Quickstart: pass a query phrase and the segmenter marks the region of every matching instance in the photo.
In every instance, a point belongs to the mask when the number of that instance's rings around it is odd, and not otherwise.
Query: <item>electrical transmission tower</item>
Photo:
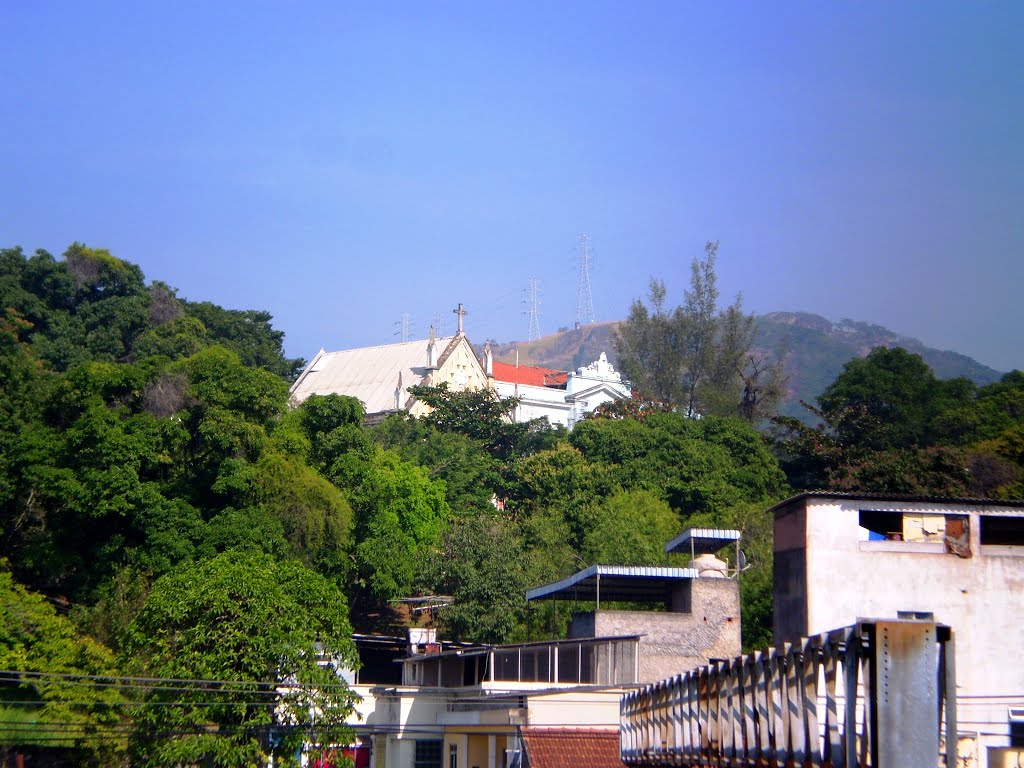
[[[393,335],[399,336],[402,342],[408,342],[409,340],[411,325],[411,314],[407,312],[401,314],[401,319],[394,324],[400,328]]]
[[[443,324],[443,315],[439,312],[435,312],[433,316],[433,325],[435,333],[437,337],[444,337]]]
[[[578,329],[581,325],[594,322],[594,314],[591,287],[589,275],[590,259],[589,238],[586,234],[582,234],[579,239],[578,262],[578,268],[579,274],[578,279],[576,317],[575,325]]]
[[[527,309],[526,313],[529,318],[529,341],[533,341],[540,338],[541,334],[540,332],[539,319],[540,314],[539,309],[541,303],[540,298],[539,280],[536,278],[529,278],[528,283],[528,287],[524,291],[527,297],[524,301],[527,305]]]

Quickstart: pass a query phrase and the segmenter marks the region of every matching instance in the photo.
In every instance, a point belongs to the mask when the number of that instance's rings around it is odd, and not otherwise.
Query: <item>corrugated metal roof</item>
[[[702,554],[713,554],[728,544],[740,540],[740,531],[731,529],[689,528],[665,545],[665,550],[669,553],[676,552]]]
[[[859,500],[879,502],[889,501],[896,502],[916,502],[970,506],[1011,507],[1024,507],[1024,500],[1018,499],[1009,500],[972,497],[964,497],[933,495],[895,494],[872,492],[845,492],[821,490],[801,492],[784,500],[769,508],[766,512],[773,513],[798,501],[817,498],[843,500]]]
[[[396,410],[396,390],[400,384],[402,391],[399,399],[403,407],[409,396],[405,390],[409,387],[421,384],[430,371],[426,366],[428,360],[427,349],[428,339],[332,352],[320,351],[290,388],[291,395],[300,403],[312,394],[320,395],[337,394],[355,397],[363,402],[367,414]],[[439,361],[443,352],[456,337],[434,339],[435,361]]]
[[[698,571],[691,568],[644,566],[595,565],[557,582],[535,588],[527,592],[527,600],[548,598],[555,599],[562,598],[566,599],[578,597],[585,600],[596,593],[598,579],[601,578],[601,597],[607,600],[628,600],[653,601],[663,597],[666,584],[672,581],[698,578]]]

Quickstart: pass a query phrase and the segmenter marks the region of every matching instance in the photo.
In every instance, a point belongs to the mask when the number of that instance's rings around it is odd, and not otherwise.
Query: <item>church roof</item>
[[[515,383],[524,385],[558,387],[565,388],[568,372],[544,367],[530,366],[522,366],[494,361],[492,370],[495,380],[500,382]]]
[[[431,370],[427,368],[429,339],[331,352],[320,350],[289,390],[298,403],[313,394],[322,395],[335,394],[351,396],[362,400],[367,415],[396,410],[396,389],[401,385],[402,393],[400,399],[403,407],[409,396],[405,389],[422,384]],[[447,351],[460,336],[435,338],[434,358],[437,368],[443,364]]]

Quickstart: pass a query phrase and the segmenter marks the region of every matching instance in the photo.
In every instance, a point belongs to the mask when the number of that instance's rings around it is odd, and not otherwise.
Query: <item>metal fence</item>
[[[921,621],[879,621],[865,622],[731,660],[722,660],[626,694],[621,701],[620,755],[625,764],[660,766],[825,766],[836,768],[859,766],[936,766],[939,762],[939,732],[943,721],[947,729],[945,765],[956,766],[955,680],[952,633],[947,627]]]

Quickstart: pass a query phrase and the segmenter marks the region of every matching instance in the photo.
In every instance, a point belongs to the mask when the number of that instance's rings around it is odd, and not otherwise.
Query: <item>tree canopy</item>
[[[662,281],[652,278],[648,296],[649,306],[639,299],[633,302],[627,319],[619,325],[613,336],[621,370],[642,398],[658,402],[692,417],[708,415],[740,416],[750,421],[759,421],[772,414],[782,393],[783,381],[781,358],[769,365],[764,355],[753,350],[755,317],[744,313],[740,296],[726,309],[719,309],[715,265],[719,243],[708,241],[703,258],[692,261],[690,287],[684,292],[683,303],[670,311],[667,306],[668,290]]]
[[[338,675],[338,668],[354,669],[357,663],[344,593],[328,580],[297,563],[254,552],[228,552],[198,563],[184,565],[157,580],[137,616],[125,632],[122,648],[126,667],[141,676],[197,682],[176,688],[151,688],[135,715],[138,727],[133,751],[142,765],[196,764],[200,762],[220,766],[264,763],[268,754],[291,755],[303,741],[326,744],[344,742],[350,735],[344,721],[352,711],[354,696]]]
[[[1000,381],[980,388],[965,379],[939,380],[919,356],[898,348],[875,348],[865,358],[852,360],[818,399],[818,407],[807,406],[821,421],[813,428],[793,418],[777,417],[774,443],[791,483],[798,488],[823,488],[841,490],[925,494],[1019,497],[1024,489],[1024,461],[1015,446],[1024,427],[1024,377],[1018,372],[1007,373]]]

